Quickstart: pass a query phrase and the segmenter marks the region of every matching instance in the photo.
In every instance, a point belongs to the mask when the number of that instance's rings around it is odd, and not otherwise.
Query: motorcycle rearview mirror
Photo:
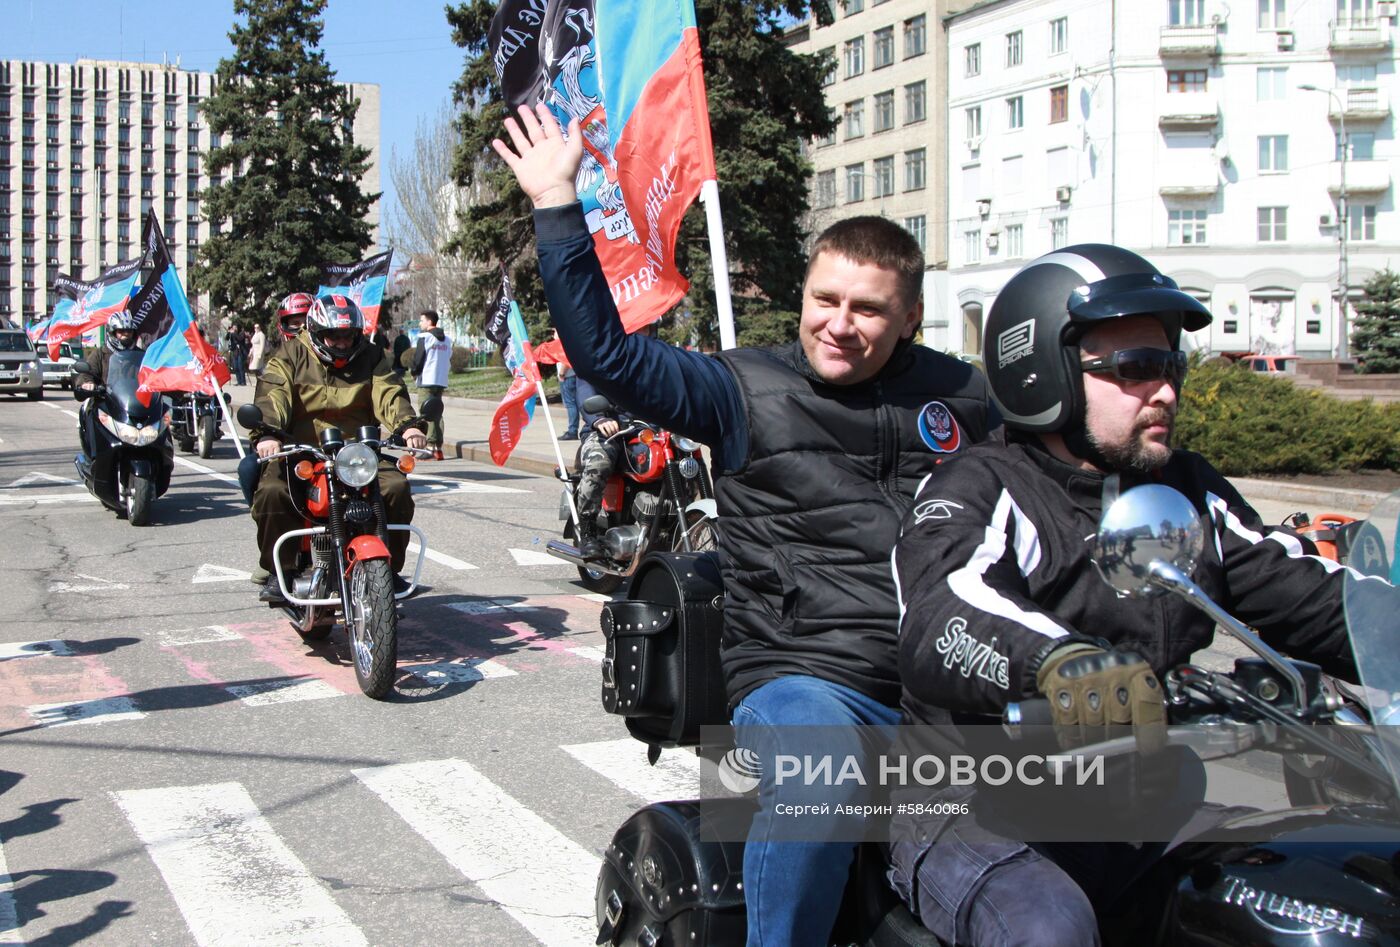
[[[91,366],[84,360],[77,360],[72,364],[72,368],[75,373],[82,374],[91,374],[92,372]]]
[[[444,410],[443,402],[437,398],[430,398],[424,402],[420,409],[420,414],[422,418],[430,422],[436,422],[442,418]]]
[[[612,414],[614,410],[612,403],[603,395],[592,395],[583,402],[582,409],[590,415],[605,415]]]
[[[263,424],[263,415],[260,409],[254,404],[241,404],[236,413],[236,418],[239,424],[246,429],[253,429]]]
[[[227,392],[223,392],[223,399],[226,405],[232,403],[231,395]]]
[[[1093,541],[1092,557],[1105,582],[1129,597],[1147,597],[1161,593],[1171,586],[1154,566],[1168,564],[1187,577],[1193,572],[1203,546],[1203,531],[1199,515],[1188,499],[1176,490],[1160,484],[1147,484],[1121,494],[1103,513],[1098,532]]]

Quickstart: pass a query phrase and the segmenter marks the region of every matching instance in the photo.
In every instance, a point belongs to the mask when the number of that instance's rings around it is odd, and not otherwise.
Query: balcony
[[[1383,51],[1392,47],[1389,22],[1379,19],[1363,19],[1358,18],[1332,22],[1330,28],[1329,51]]]
[[[1339,113],[1337,99],[1329,96],[1329,116],[1334,122],[1343,116],[1347,122],[1380,122],[1389,117],[1391,112],[1389,103],[1388,90],[1377,87],[1353,87],[1337,90],[1343,100],[1344,111]]]
[[[1158,122],[1160,128],[1184,130],[1214,128],[1219,122],[1218,101],[1214,92],[1202,91],[1200,92],[1168,93],[1163,101],[1161,113]]]
[[[1192,158],[1179,161],[1163,169],[1162,174],[1162,183],[1158,190],[1161,196],[1171,198],[1211,197],[1215,195],[1219,188],[1219,176],[1214,156],[1210,155],[1202,158]]]
[[[1160,30],[1159,54],[1164,57],[1187,58],[1198,58],[1213,57],[1219,54],[1218,26],[1214,23],[1202,25],[1176,26],[1163,26]]]
[[[1346,169],[1348,195],[1353,196],[1361,194],[1382,194],[1391,188],[1390,164],[1384,160],[1361,161],[1352,160],[1347,162]],[[1328,174],[1328,190],[1334,194],[1340,194],[1341,170],[1341,162],[1335,161],[1330,163]]]

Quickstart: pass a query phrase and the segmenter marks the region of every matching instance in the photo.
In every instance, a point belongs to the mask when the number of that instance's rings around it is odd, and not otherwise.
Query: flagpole
[[[536,387],[536,394],[542,407],[550,438],[557,460],[557,474],[563,474],[566,470],[562,453],[555,431],[544,388],[542,378],[537,378]],[[571,516],[576,529],[578,522],[578,514],[575,506],[573,493],[569,486],[568,476],[564,475],[559,477],[565,484],[565,493],[568,498]]]
[[[717,182],[710,178],[702,182],[699,197],[705,208],[720,334],[721,350],[733,349],[737,346],[732,306],[732,297],[728,270],[727,253],[725,248]]]
[[[215,389],[216,397],[235,444],[240,460],[245,458],[246,454],[242,444],[242,439],[229,412],[228,404],[221,386],[211,371],[209,379]]]

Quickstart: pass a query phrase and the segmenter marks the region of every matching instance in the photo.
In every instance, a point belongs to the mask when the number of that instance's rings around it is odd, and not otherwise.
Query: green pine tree
[[[807,15],[809,4],[800,0],[695,0],[736,318],[740,332],[761,339],[796,338],[790,314],[800,308],[800,290],[805,268],[803,217],[807,209],[810,168],[800,142],[830,133],[837,123],[821,96],[821,79],[831,65],[825,57],[796,54],[783,45],[779,22]],[[490,139],[503,136],[504,106],[487,48],[487,34],[496,0],[466,0],[446,10],[455,43],[466,51],[464,70],[455,87],[456,100],[467,105],[456,123],[461,136],[454,167],[455,180],[475,197],[459,216],[459,227],[450,248],[482,266],[464,307],[485,314],[497,284],[494,262],[505,261],[533,337],[540,338],[548,318],[535,260],[530,206],[510,172],[489,147]],[[662,323],[662,336],[674,342],[717,344],[718,332],[703,208],[697,203],[684,218],[676,260],[693,285],[686,301]],[[817,3],[814,12],[824,24],[831,22],[830,4]]]
[[[320,263],[358,260],[372,241],[366,214],[379,195],[363,193],[360,182],[368,167],[369,150],[354,143],[351,128],[359,104],[337,80],[320,49],[326,0],[234,0],[234,14],[243,17],[228,33],[235,51],[217,66],[217,90],[202,105],[211,132],[223,141],[206,155],[207,173],[216,181],[202,195],[212,231],[192,274],[199,291],[209,294],[215,311],[267,325],[280,298],[293,291],[316,291]]]
[[[1368,373],[1400,373],[1400,275],[1387,268],[1370,279],[1364,287],[1365,299],[1354,306],[1357,314],[1351,336],[1352,353],[1360,362],[1358,371]]]

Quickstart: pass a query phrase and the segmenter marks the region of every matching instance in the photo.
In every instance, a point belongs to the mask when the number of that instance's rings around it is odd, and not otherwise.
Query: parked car
[[[73,366],[74,362],[82,358],[82,347],[79,343],[65,341],[60,343],[58,358],[51,361],[48,356],[48,344],[46,340],[40,340],[36,345],[39,354],[45,385],[57,385],[64,389],[71,389],[75,373]]]
[[[43,396],[43,372],[38,354],[26,333],[20,329],[0,329],[0,393],[25,394],[30,400],[40,400]]]
[[[1296,374],[1298,355],[1248,354],[1239,359],[1239,364],[1254,372],[1279,374]]]

